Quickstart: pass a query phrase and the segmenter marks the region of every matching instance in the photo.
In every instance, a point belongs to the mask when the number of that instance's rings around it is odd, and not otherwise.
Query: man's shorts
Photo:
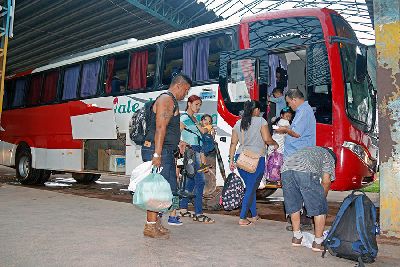
[[[307,216],[316,216],[328,213],[328,207],[326,197],[318,175],[311,173],[305,172],[293,171],[289,170],[282,173],[282,185],[284,200],[285,209],[287,214],[292,214],[301,210],[304,202],[304,205],[307,211]]]

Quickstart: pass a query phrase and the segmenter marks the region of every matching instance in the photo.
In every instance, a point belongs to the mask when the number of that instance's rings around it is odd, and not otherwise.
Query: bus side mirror
[[[356,82],[361,83],[365,80],[367,72],[367,51],[365,47],[357,47],[357,54],[355,64],[355,77],[354,77]]]

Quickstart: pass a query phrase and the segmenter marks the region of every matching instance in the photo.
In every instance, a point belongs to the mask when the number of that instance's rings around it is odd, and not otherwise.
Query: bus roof
[[[135,48],[142,47],[149,45],[158,43],[163,41],[167,41],[195,35],[200,33],[204,33],[226,28],[237,25],[239,24],[239,20],[229,20],[225,21],[219,22],[204,25],[179,31],[170,33],[163,35],[150,38],[142,40],[132,39],[121,41],[121,45],[114,45],[112,44],[103,46],[99,48],[92,49],[88,51],[79,53],[35,69],[31,72],[34,73],[44,71],[62,66],[96,58],[102,56],[106,55],[120,52]]]
[[[299,9],[281,10],[270,12],[266,12],[253,15],[249,16],[243,17],[240,23],[249,23],[261,20],[268,20],[285,17],[290,17],[313,16],[318,17],[333,13],[335,14],[339,14],[335,11],[327,8],[297,8]]]

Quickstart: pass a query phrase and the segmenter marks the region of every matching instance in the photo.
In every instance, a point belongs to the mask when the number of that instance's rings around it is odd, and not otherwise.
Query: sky
[[[218,15],[224,17],[225,19],[234,18],[239,18],[253,14],[267,12],[270,10],[281,10],[302,7],[326,7],[335,10],[347,20],[356,32],[360,42],[369,45],[373,45],[375,42],[375,35],[365,2],[365,0],[294,0],[223,0],[197,0],[197,2],[201,2],[205,4],[207,9],[212,10]],[[249,8],[245,7],[246,4]]]

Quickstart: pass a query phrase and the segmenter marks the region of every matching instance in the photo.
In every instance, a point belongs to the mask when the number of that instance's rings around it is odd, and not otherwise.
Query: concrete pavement
[[[0,188],[0,266],[176,266],[354,266],[354,263],[328,255],[326,258],[321,258],[320,253],[315,253],[305,247],[293,248],[290,243],[291,233],[285,231],[286,223],[263,220],[249,227],[241,227],[237,225],[238,218],[232,216],[212,215],[216,219],[216,224],[206,225],[188,220],[184,220],[184,226],[169,227],[172,231],[170,240],[156,240],[144,238],[142,234],[145,212],[134,208],[131,204],[84,197],[4,184]],[[400,247],[381,243],[377,262],[367,266],[398,266],[400,261]]]

